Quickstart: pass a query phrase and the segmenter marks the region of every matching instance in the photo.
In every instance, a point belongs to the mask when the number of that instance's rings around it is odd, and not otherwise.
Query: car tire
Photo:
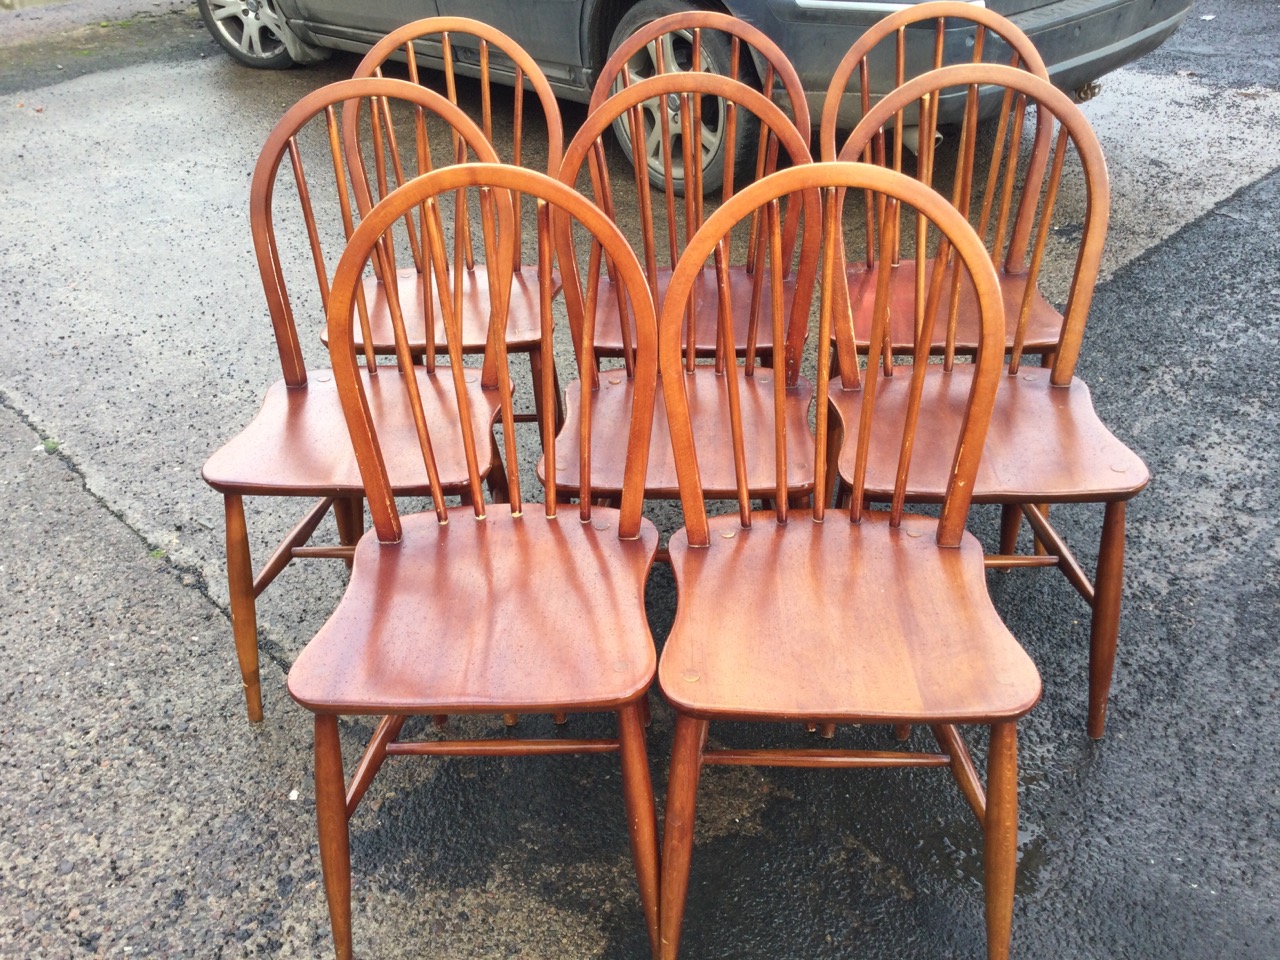
[[[209,31],[222,48],[234,59],[244,65],[260,69],[287,69],[296,63],[286,43],[287,25],[276,9],[275,0],[197,0],[200,13]]]
[[[723,105],[716,99],[706,98],[702,106],[703,148],[702,192],[709,195],[723,187],[726,150]],[[613,34],[609,49],[611,54],[620,47],[624,40],[645,25],[664,16],[700,9],[684,0],[642,0],[624,14]],[[754,172],[758,119],[740,110],[735,137],[735,184]],[[724,34],[703,30],[702,51],[704,70],[728,75],[731,52],[730,40]],[[683,70],[691,69],[692,37],[688,34],[674,34],[664,54],[664,62],[669,73],[671,59]],[[677,195],[684,195],[683,149],[676,117],[672,143],[673,187]],[[628,65],[632,82],[656,74],[656,64],[651,47],[639,52]],[[656,146],[647,159],[650,183],[660,188],[665,184],[661,146]],[[758,90],[759,84],[751,58],[744,48],[740,58],[738,79]],[[624,151],[631,157],[630,131],[625,120],[621,118],[614,126],[614,132]],[[645,104],[644,115],[646,130],[660,122],[657,104]]]

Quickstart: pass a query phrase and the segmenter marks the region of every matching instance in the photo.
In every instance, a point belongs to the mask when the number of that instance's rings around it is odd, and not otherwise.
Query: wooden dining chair
[[[987,593],[981,546],[964,530],[971,489],[1002,366],[1003,314],[995,271],[981,243],[962,216],[940,196],[903,174],[862,164],[818,164],[781,171],[743,190],[712,215],[690,243],[673,277],[660,317],[660,370],[679,476],[685,526],[671,537],[669,550],[680,602],[658,666],[660,687],[677,714],[662,849],[661,958],[677,957],[690,872],[698,782],[704,765],[771,765],[814,768],[949,767],[984,830],[986,909],[989,958],[1008,957],[1017,851],[1016,723],[1040,697],[1040,680],[1030,659],[1000,620]],[[895,497],[885,513],[865,509],[860,468],[849,510],[830,510],[821,497],[805,510],[788,506],[784,472],[789,437],[775,431],[778,471],[773,509],[755,510],[742,488],[742,457],[733,454],[741,485],[733,512],[710,516],[701,484],[702,465],[716,455],[693,434],[686,362],[676,333],[684,322],[683,309],[706,257],[720,259],[731,226],[763,209],[770,244],[780,244],[778,199],[816,188],[825,194],[816,372],[819,394],[826,392],[840,276],[836,194],[848,190],[871,196],[880,251],[893,250],[898,210],[962,263],[972,278],[982,323],[962,434],[939,458],[949,462],[948,483],[940,516],[915,515],[903,509],[920,427],[934,415],[927,402],[916,403],[896,439],[900,453]],[[714,749],[707,744],[712,721],[928,724],[939,746],[931,753],[834,749]],[[879,423],[886,387],[898,383],[919,400],[924,367],[884,367],[874,335],[868,365],[860,380],[850,383],[864,428]],[[957,726],[980,725],[991,728],[985,792]],[[818,405],[811,454],[822,469],[831,422],[826,405]],[[875,332],[887,324],[887,276],[876,291]],[[726,368],[726,394],[741,392],[746,371]],[[742,428],[736,415],[732,430],[718,440],[721,447],[739,448]],[[784,403],[784,385],[774,381],[775,403]],[[857,463],[866,466],[865,444]]]
[[[1074,375],[1099,268],[1109,214],[1109,184],[1101,148],[1085,117],[1066,95],[1025,71],[994,65],[952,66],[917,77],[876,104],[849,138],[848,146],[859,151],[901,110],[955,93],[972,97],[995,94],[1020,117],[1030,104],[1037,126],[1050,132],[1051,147],[1041,188],[1021,201],[1035,211],[1024,295],[1008,315],[1007,340],[1010,348],[973,493],[974,503],[1002,505],[999,552],[986,560],[991,568],[1058,567],[1091,607],[1087,730],[1094,739],[1102,737],[1116,653],[1123,579],[1126,503],[1146,487],[1150,476],[1142,460],[1111,433],[1096,415],[1087,385]],[[921,429],[909,498],[915,502],[942,501],[948,480],[947,463],[936,452],[946,448],[959,429],[974,367],[956,360],[961,348],[954,307],[954,269],[949,263],[931,273],[944,290],[936,320],[909,305],[892,304],[906,314],[903,326],[935,329],[929,345],[943,344],[942,363],[927,364],[924,389],[941,413]],[[1105,512],[1093,581],[1048,519],[1049,504],[1102,504]],[[840,375],[828,394],[846,434],[836,466],[846,491],[858,465],[857,395],[845,392],[842,383],[858,381],[855,345],[847,338],[840,351]],[[1034,287],[1043,264],[1051,256],[1074,267],[1066,290],[1065,319],[1053,340],[1034,345]],[[894,488],[896,449],[873,442],[865,484],[866,496],[883,502]],[[898,423],[906,413],[907,393],[887,389],[881,401],[885,423]],[[1016,555],[1019,528],[1024,515],[1034,534],[1037,549],[1033,555]],[[1022,355],[1039,350],[1053,358],[1048,367],[1026,365]],[[1067,215],[1058,215],[1063,205],[1074,207]],[[914,356],[911,350],[899,353],[900,360]]]
[[[595,111],[610,97],[634,83],[653,76],[690,71],[718,73],[759,87],[766,97],[784,106],[808,148],[811,134],[810,111],[799,75],[782,50],[760,29],[737,17],[711,10],[685,10],[645,23],[624,39],[610,55],[595,79],[588,110]],[[770,136],[762,137],[752,114],[740,115],[731,129],[725,103],[712,99],[700,104],[696,117],[698,158],[695,183],[690,184],[696,196],[721,190],[725,185],[758,179],[771,168],[770,148],[776,145]],[[613,129],[626,150],[641,142],[651,184],[661,190],[669,183],[675,195],[685,194],[684,149],[685,115],[677,98],[647,100],[642,103],[645,138],[633,141],[629,123],[620,118]],[[670,170],[662,142],[671,143]],[[732,162],[725,168],[731,150]]]
[[[896,111],[890,123],[883,124],[869,143],[839,143],[838,130],[851,130],[885,94],[923,72],[966,62],[1006,64],[1048,80],[1047,68],[1032,42],[1018,26],[994,11],[957,0],[933,0],[896,11],[870,27],[841,60],[830,82],[821,117],[818,152],[822,160],[863,160],[903,171],[914,152],[917,178],[950,195],[988,244],[998,271],[1007,315],[1015,317],[1024,306],[1029,310],[1025,346],[1032,351],[1047,351],[1061,332],[1062,317],[1029,277],[1027,248],[1036,210],[1016,200],[1033,194],[1044,175],[1050,145],[1047,125],[1038,126],[1024,169],[1008,166],[1018,161],[1023,128],[1022,110],[991,95],[968,99],[956,92]],[[914,336],[914,316],[902,306],[918,300],[913,286],[926,283],[931,265],[918,273],[915,260],[896,251],[890,260],[892,316],[889,335],[894,349],[910,349]],[[855,327],[863,343],[870,326],[870,290],[874,289],[879,268],[870,239],[865,241],[861,258],[853,247],[847,268]],[[950,307],[958,350],[973,350],[978,320],[974,293],[967,287],[956,287]],[[924,46],[906,43],[907,31],[933,30],[932,57],[916,62],[908,54]],[[944,123],[949,136],[958,134],[954,159],[938,147],[939,127]],[[933,352],[943,352],[944,328],[939,328]],[[943,168],[951,172],[951,184],[943,184]],[[1031,189],[1015,190],[1022,181]]]
[[[333,615],[299,655],[289,674],[289,693],[315,715],[316,789],[321,858],[338,958],[352,956],[349,820],[386,757],[400,755],[485,756],[620,753],[626,816],[650,940],[656,946],[658,873],[654,800],[646,758],[643,716],[657,657],[644,612],[644,584],[658,544],[657,529],[640,514],[656,381],[655,322],[643,272],[620,232],[587,199],[542,174],[503,164],[452,165],[411,181],[382,201],[357,228],[335,274],[328,310],[335,380],[368,496],[374,529],[359,541],[348,588]],[[436,207],[461,189],[497,224],[497,245],[486,245],[489,274],[505,273],[494,289],[493,354],[500,375],[506,366],[504,330],[514,235],[511,193],[536,201],[541,338],[548,352],[554,338],[552,247],[568,290],[581,289],[574,247],[584,236],[600,244],[615,267],[617,281],[640,316],[628,477],[618,509],[595,505],[587,483],[578,506],[562,505],[552,485],[543,504],[526,501],[520,488],[510,378],[499,375],[500,420],[505,441],[509,504],[486,503],[476,494],[484,476],[474,467],[469,472],[471,503],[449,506],[434,479],[436,451],[451,441],[423,414],[412,452],[432,477],[433,511],[401,515],[386,464],[404,453],[377,423],[353,342],[362,271],[371,254],[392,249],[385,236],[406,212],[425,208],[427,265],[443,284],[450,257]],[[607,712],[617,715],[618,735],[607,739],[400,740],[409,715]],[[363,759],[345,783],[337,717],[347,715],[382,716]],[[449,367],[455,379],[464,375],[460,319],[445,305]],[[545,408],[539,425],[548,456],[556,456],[555,420]],[[412,379],[403,380],[411,407],[419,409]],[[465,420],[469,395],[459,390],[458,419]],[[583,385],[579,402],[589,411],[592,391]],[[592,453],[583,450],[583,476],[590,477]],[[397,323],[399,356],[410,356]],[[550,369],[543,368],[544,388],[550,389]]]
[[[329,270],[358,219],[351,178],[342,148],[338,109],[345,103],[364,102],[367,121],[384,132],[388,123],[408,123],[407,142],[415,141],[413,129],[425,112],[449,125],[474,156],[492,162],[497,158],[481,130],[458,109],[433,91],[399,80],[368,79],[339,82],[309,94],[288,111],[266,139],[251,181],[250,216],[254,246],[284,377],[269,388],[262,406],[250,423],[209,458],[201,476],[224,497],[230,606],[235,643],[250,721],[263,719],[255,600],[294,557],[350,558],[363,527],[362,485],[351,444],[343,425],[332,371],[307,365],[288,283],[290,277],[306,288],[310,269],[322,311],[329,296]],[[244,497],[305,497],[316,501],[255,575],[251,558]],[[478,455],[477,467],[485,477],[498,458],[490,430],[498,409],[493,376],[481,383],[478,370],[465,385],[475,417],[471,424]],[[391,389],[372,388],[378,420],[386,436],[413,437],[415,424],[401,396]],[[454,385],[421,364],[415,372],[427,401],[428,417],[452,419]],[[422,463],[399,453],[388,461],[392,485],[398,494],[426,495],[430,490]],[[441,488],[454,493],[466,488],[468,476],[460,445],[439,451]],[[333,510],[341,543],[335,546],[307,546],[328,511]],[[386,297],[361,296],[361,320],[366,321]],[[386,384],[404,373],[386,372],[378,383]],[[296,201],[300,219],[285,213]],[[363,354],[370,370],[376,358]]]
[[[788,488],[794,498],[810,494],[815,482],[807,439],[812,383],[799,375],[821,228],[817,193],[810,193],[785,209],[778,248],[771,248],[759,220],[746,223],[726,252],[722,271],[702,270],[679,337],[698,400],[694,405],[696,430],[715,438],[729,428],[729,413],[718,372],[726,364],[741,364],[754,371],[744,388],[747,431],[748,485],[754,496],[773,496],[775,475],[773,449],[755,437],[772,438],[775,418],[781,415],[795,444],[789,464]],[[635,247],[642,251],[649,285],[657,303],[666,293],[674,265],[704,217],[702,198],[694,191],[678,204],[667,190],[665,232],[651,214],[649,183],[642,157],[631,164],[630,178],[614,177],[604,157],[609,128],[620,119],[639,129],[644,102],[677,97],[682,112],[695,117],[699,101],[718,99],[732,124],[749,113],[794,166],[809,163],[805,141],[782,110],[747,85],[716,74],[689,72],[659,75],[628,86],[592,112],[567,149],[559,179],[593,196],[606,212],[616,217],[617,198],[624,186],[638,190],[640,223],[631,225]],[[597,388],[591,424],[583,422],[574,387],[567,390],[565,422],[555,474],[562,493],[580,489],[575,448],[590,446],[596,459],[592,487],[600,496],[616,496],[625,476],[625,432],[618,428],[631,414],[637,319],[616,296],[612,265],[594,249],[587,262],[583,307],[570,304],[571,325],[585,310],[593,324],[591,355],[579,358],[578,373]],[[645,495],[673,499],[679,492],[662,400],[658,401]],[[730,460],[703,469],[707,491],[733,497],[739,487]],[[784,407],[775,407],[769,385],[776,371],[786,384]],[[698,356],[716,360],[714,368],[694,364]],[[603,357],[613,366],[596,372]],[[779,358],[773,344],[784,344]]]
[[[541,166],[542,140],[545,129],[545,172],[554,177],[562,161],[564,138],[559,104],[542,69],[515,40],[485,22],[459,17],[431,17],[406,24],[381,39],[358,63],[353,77],[382,76],[389,59],[404,60],[410,81],[437,88],[454,104],[466,108],[479,124],[503,163]],[[521,232],[531,212],[522,217],[526,205],[517,198],[516,272],[508,317],[508,350],[528,355],[536,410],[542,405],[542,348],[538,328],[538,282],[535,263],[525,263]],[[484,261],[476,259],[471,239],[473,210],[456,224],[466,240],[466,268],[458,291],[464,325],[464,351],[471,355],[485,352],[490,309]],[[415,173],[406,171],[393,142],[385,155],[358,141],[359,126],[346,126],[350,164],[371,163],[378,175],[361,179],[376,190],[357,194],[364,210]],[[426,290],[435,328],[430,334],[421,323],[410,330],[412,348],[416,355],[444,341],[438,291],[418,256],[401,270],[400,283],[411,282],[406,298],[422,298]],[[375,309],[370,318],[377,352],[390,352],[393,341],[388,312]],[[540,116],[526,117],[525,85],[530,88]],[[366,279],[366,298],[373,298],[377,284],[386,280],[379,275]],[[506,112],[494,105],[510,99],[510,129]],[[519,421],[536,421],[536,414],[521,413]],[[559,389],[552,396],[559,403]]]

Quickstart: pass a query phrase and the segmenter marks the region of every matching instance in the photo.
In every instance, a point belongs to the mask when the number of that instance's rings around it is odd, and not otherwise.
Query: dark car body
[[[344,0],[275,0],[276,7],[301,39],[316,46],[362,52],[399,25],[428,16],[463,16],[485,20],[515,39],[538,61],[559,96],[586,102],[596,74],[607,57],[616,26],[635,0],[374,0],[356,5]],[[1110,71],[1155,48],[1175,31],[1190,10],[1191,0],[991,0],[985,5],[1010,19],[1034,40],[1056,86],[1072,94]],[[888,14],[911,4],[837,0],[724,0],[721,8],[764,31],[787,54],[801,76],[813,116],[818,118],[835,65],[866,28]],[[974,28],[948,30],[947,47],[957,61],[969,59]],[[921,31],[920,70],[931,47],[932,35]]]

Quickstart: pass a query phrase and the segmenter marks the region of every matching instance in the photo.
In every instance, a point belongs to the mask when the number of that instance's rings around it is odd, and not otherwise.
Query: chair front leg
[[[225,497],[227,571],[233,635],[249,720],[256,723],[263,721],[263,711],[260,679],[254,579],[242,496],[228,493]]]
[[[1090,634],[1088,734],[1092,739],[1100,739],[1104,733],[1109,693],[1114,673],[1123,585],[1126,513],[1126,501],[1106,503],[1097,568]]]
[[[1011,721],[992,725],[988,760],[987,801],[984,829],[984,857],[986,920],[988,947],[988,960],[1008,960],[1010,948],[1017,860],[1018,790],[1016,724]]]
[[[645,744],[645,727],[641,701],[647,702],[646,696],[618,711],[619,736],[624,798],[633,859],[636,867],[640,895],[653,956],[657,958],[659,937],[659,859],[657,841],[656,809]]]
[[[315,718],[315,775],[317,819],[322,870],[329,910],[337,960],[352,960],[353,952],[351,921],[351,879],[348,823],[341,747],[336,716],[318,714]]]
[[[660,924],[661,934],[659,960],[676,960],[687,894],[693,842],[696,795],[708,722],[679,714],[676,721],[663,831]]]

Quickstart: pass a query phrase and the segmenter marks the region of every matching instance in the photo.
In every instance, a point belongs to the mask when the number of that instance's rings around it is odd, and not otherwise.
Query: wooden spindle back
[[[1080,109],[1051,84],[1025,71],[999,65],[981,64],[946,67],[914,78],[876,103],[847,139],[841,159],[865,158],[882,132],[907,110],[917,106],[928,122],[933,104],[953,93],[964,98],[966,106],[955,173],[949,193],[955,206],[973,222],[1003,272],[1026,277],[1025,294],[1017,314],[1007,317],[1012,336],[1009,371],[1016,374],[1021,358],[1024,334],[1052,235],[1066,170],[1076,174],[1083,193],[1082,222],[1068,224],[1065,243],[1074,262],[1069,283],[1063,324],[1054,355],[1052,381],[1059,386],[1071,381],[1099,269],[1109,217],[1110,193],[1105,161],[1097,138]],[[934,171],[931,128],[926,124],[918,166],[917,178],[939,190],[946,188]],[[948,336],[945,363],[954,357],[953,324],[960,287],[958,275],[947,279]],[[998,118],[984,132],[978,123],[980,95],[999,105]],[[1027,129],[1034,127],[1030,149],[1024,149]],[[1028,108],[1035,119],[1026,121]]]
[[[1048,80],[1047,68],[1030,38],[1010,20],[984,7],[957,0],[931,0],[898,10],[876,22],[859,38],[840,61],[829,84],[820,120],[819,155],[823,161],[836,160],[839,153],[838,130],[851,130],[869,111],[872,104],[891,90],[923,72],[965,62],[1006,63]],[[908,29],[915,40],[923,30],[933,32],[932,44],[907,43]],[[901,169],[902,136],[895,137],[896,169]],[[914,117],[899,117],[898,131]],[[872,161],[887,166],[883,154]],[[918,56],[907,60],[914,50]]]
[[[361,272],[373,256],[383,256],[394,266],[394,235],[409,214],[416,217],[427,265],[440,284],[448,284],[462,257],[456,233],[450,243],[439,208],[463,190],[483,213],[479,226],[495,314],[490,323],[489,357],[500,373],[494,384],[484,386],[499,392],[508,486],[513,517],[524,516],[504,334],[512,273],[510,253],[515,242],[514,197],[525,196],[536,204],[538,267],[543,345],[549,357],[554,337],[553,273],[557,261],[570,311],[581,311],[584,293],[577,264],[580,246],[596,243],[606,252],[641,321],[619,537],[630,538],[638,535],[656,388],[656,319],[640,264],[618,229],[595,206],[572,189],[537,172],[491,162],[449,166],[413,179],[381,201],[357,228],[335,274],[329,304],[331,351],[335,376],[379,540],[392,543],[399,539],[400,521],[360,374],[353,337]],[[453,376],[458,397],[458,423],[469,423],[471,413],[463,407],[464,379],[477,371],[463,365],[460,322],[445,299],[448,365],[437,370],[435,376]],[[416,374],[394,306],[398,374],[414,408],[421,412]],[[441,523],[449,521],[432,463],[432,429],[419,413],[419,440]],[[580,518],[591,521],[590,444],[583,444]],[[555,459],[555,410],[547,403],[539,423],[548,463]],[[471,470],[471,501],[476,519],[486,518],[479,474]],[[581,387],[584,430],[589,434],[593,388],[584,380]],[[555,516],[559,506],[552,476],[542,508],[547,516]],[[552,372],[548,363],[544,368],[544,386],[550,396]],[[580,317],[578,327],[590,330],[590,318]],[[590,350],[579,341],[575,350]],[[468,449],[469,469],[474,454]]]
[[[286,383],[299,387],[307,381],[303,344],[298,332],[287,277],[301,270],[314,275],[322,312],[328,308],[330,271],[356,226],[362,206],[359,200],[364,176],[348,167],[338,106],[382,123],[384,131],[411,118],[439,117],[474,155],[485,160],[497,159],[483,133],[461,111],[438,94],[405,81],[374,78],[337,82],[310,93],[289,109],[267,137],[254,170],[250,193],[250,219],[254,246]],[[300,222],[277,207],[277,190],[283,186],[283,194],[292,194],[301,215]],[[361,296],[357,303],[359,318],[368,340],[368,307]],[[287,255],[295,247],[298,256]],[[364,359],[372,364],[371,352]]]
[[[681,111],[691,118],[697,115],[700,101],[715,98],[724,104],[731,123],[749,113],[777,147],[769,166],[776,166],[778,153],[784,153],[793,166],[811,162],[805,139],[786,115],[762,94],[740,82],[716,74],[683,72],[656,76],[630,85],[607,99],[590,114],[567,148],[559,180],[589,193],[612,219],[620,208],[615,196],[624,190],[635,191],[639,222],[628,227],[633,245],[641,254],[651,289],[659,289],[660,266],[673,267],[683,253],[687,241],[699,228],[705,216],[701,194],[695,191],[678,198],[670,179],[655,200],[643,156],[633,157],[629,179],[613,178],[607,158],[610,127],[621,118],[639,132],[644,124],[642,113],[646,101],[678,99]],[[816,265],[816,236],[806,242],[799,233],[797,216],[791,215],[783,226],[781,276],[789,275],[795,265]],[[752,329],[766,320],[768,276],[759,270],[752,272],[755,285],[750,321]],[[593,249],[587,267],[588,302],[593,304],[602,269],[612,272],[612,266]],[[763,255],[763,233],[756,228],[748,240],[732,252],[733,257],[753,263]],[[633,369],[629,316],[620,313],[626,369]],[[686,329],[681,335],[689,365],[695,354],[686,337],[695,324],[694,305],[686,317]],[[803,338],[787,356],[787,371],[797,372]],[[728,163],[723,199],[733,196],[737,188]],[[655,207],[665,212],[665,230],[661,232],[653,214]],[[672,155],[668,145],[665,156],[669,166]],[[581,375],[594,377],[594,369]],[[803,239],[797,251],[797,235]]]
[[[427,86],[442,86],[444,95],[455,105],[474,104],[464,90],[460,99],[458,77],[474,77],[479,87],[478,121],[502,160],[520,166],[526,164],[524,95],[526,82],[536,97],[545,127],[547,149],[546,172],[554,177],[563,157],[564,137],[558,102],[542,69],[514,39],[486,23],[464,17],[431,17],[406,24],[381,39],[360,61],[353,76],[382,76],[385,63],[391,59],[404,60],[410,81]],[[494,97],[511,99],[512,130],[495,132]],[[524,205],[516,196],[517,231],[522,229]],[[468,236],[468,266],[473,265],[474,257]],[[515,251],[518,258],[523,248],[518,231]],[[347,147],[358,155],[359,147],[353,142]],[[401,186],[406,180],[398,177],[391,186]],[[387,195],[385,188],[373,201]]]
[[[673,276],[660,316],[660,369],[690,545],[709,547],[709,535],[684,380],[684,359],[676,341],[685,304],[704,261],[713,255],[719,263],[725,239],[734,228],[762,212],[769,248],[781,246],[779,202],[823,193],[820,209],[821,249],[816,289],[819,298],[815,395],[825,398],[830,380],[832,332],[847,319],[835,316],[843,303],[835,293],[844,282],[840,240],[843,191],[860,190],[874,212],[875,241],[882,252],[890,251],[898,241],[899,223],[923,220],[926,238],[933,237],[943,258],[962,265],[976,291],[982,324],[968,411],[954,455],[952,471],[936,535],[940,546],[956,546],[962,533],[1003,358],[1003,308],[996,272],[983,244],[965,218],[941,196],[908,176],[868,164],[822,163],[780,171],[744,189],[713,214],[692,239]],[[925,363],[899,368],[884,365],[877,349],[887,323],[887,278],[876,292],[872,350],[865,373],[844,387],[861,392],[859,447],[850,520],[858,523],[863,517],[863,482],[873,429],[877,388],[886,376],[911,377],[913,404],[901,435],[895,441],[900,453],[891,523],[901,521],[916,427],[930,413],[920,405]],[[733,446],[734,462],[742,476],[741,429],[736,401],[736,381],[751,372],[735,362],[722,368],[733,428],[722,442]],[[788,500],[785,482],[787,447],[783,417],[777,415],[774,442],[779,480],[770,517],[778,523],[788,522]],[[816,476],[824,477],[831,429],[826,403],[818,403],[813,447]],[[751,526],[753,514],[740,478],[738,504],[741,525]],[[823,522],[828,511],[821,495],[813,503],[812,520]],[[774,380],[775,407],[781,410],[787,386]],[[936,303],[941,296],[940,282],[926,294]],[[807,231],[814,206],[804,206]]]

